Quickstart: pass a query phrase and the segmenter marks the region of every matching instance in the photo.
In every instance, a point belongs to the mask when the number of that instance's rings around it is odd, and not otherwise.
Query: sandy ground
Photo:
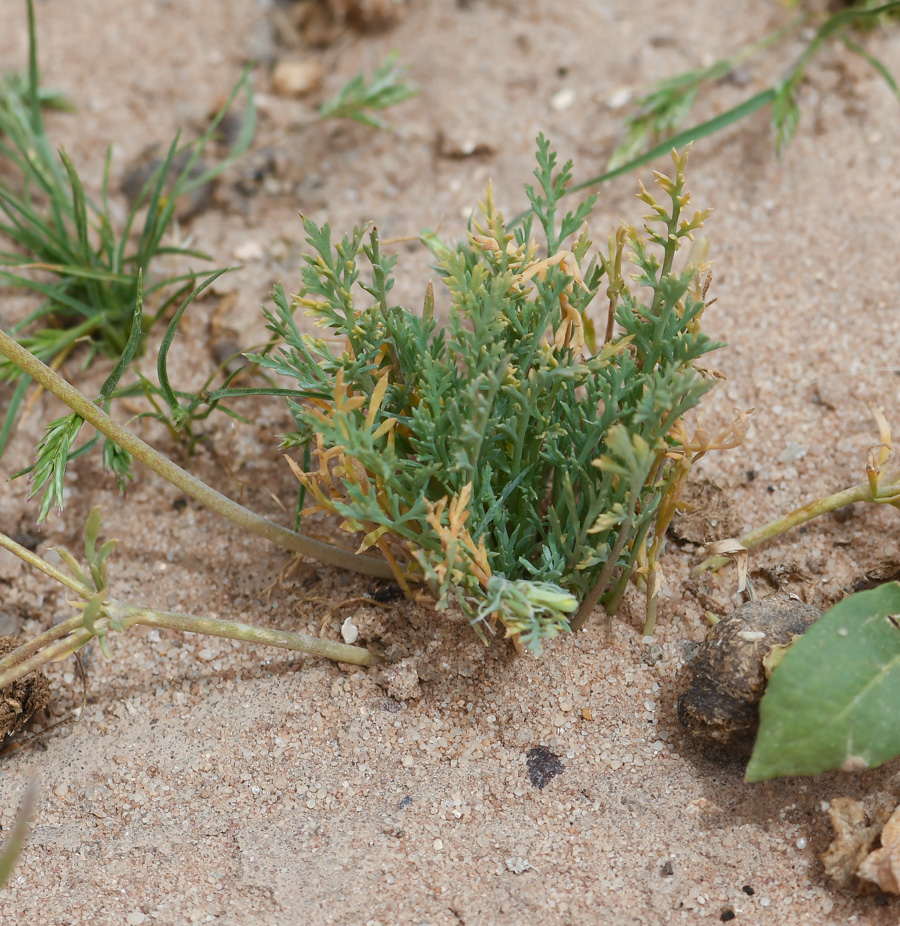
[[[331,638],[349,613],[393,659],[411,658],[420,676],[402,691],[378,674],[216,640],[140,630],[113,642],[113,660],[89,654],[89,703],[82,720],[0,760],[0,823],[7,832],[28,778],[40,778],[37,824],[0,906],[2,924],[470,924],[655,924],[688,922],[888,924],[898,919],[894,899],[856,896],[827,883],[818,856],[831,839],[824,808],[834,796],[877,793],[898,768],[754,785],[743,784],[741,763],[704,758],[682,734],[675,713],[685,641],[703,637],[706,607],[731,608],[732,573],[698,586],[689,576],[699,551],[670,545],[656,663],[641,636],[642,602],[635,592],[614,620],[596,618],[583,634],[553,643],[540,660],[480,645],[466,625],[408,604],[338,606],[371,590],[370,581],[307,562],[269,591],[289,557],[213,516],[144,470],[122,501],[90,457],[72,468],[68,506],[45,527],[39,553],[61,543],[75,550],[89,508],[102,504],[105,535],[120,537],[111,584],[116,598],[315,633],[326,614]],[[276,280],[296,289],[302,211],[341,230],[375,219],[385,237],[413,235],[428,226],[456,236],[490,176],[508,214],[522,207],[537,131],[545,131],[582,178],[599,173],[619,136],[622,114],[609,104],[620,92],[733,52],[783,20],[778,4],[571,2],[417,2],[394,29],[296,53],[323,62],[324,87],[305,102],[274,97],[264,67],[256,71],[261,120],[253,157],[276,165],[254,196],[224,181],[211,207],[182,230],[221,264],[257,252],[187,319],[174,370],[190,383],[203,369],[216,311],[246,345],[263,334],[259,306]],[[757,407],[749,437],[739,450],[706,460],[696,472],[725,486],[741,526],[750,528],[813,498],[864,479],[865,449],[878,435],[865,402],[878,401],[896,427],[897,245],[900,235],[897,101],[871,69],[842,51],[825,52],[802,88],[802,128],[783,161],[776,160],[765,113],[695,146],[688,172],[695,203],[717,209],[709,225],[718,302],[706,315],[708,332],[729,344],[713,360],[729,379],[707,402],[707,423],[727,423],[734,408]],[[68,91],[80,112],[49,117],[50,131],[96,188],[109,143],[117,179],[150,142],[168,143],[177,127],[197,123],[226,96],[249,56],[274,57],[268,4],[246,0],[198,0],[194,3],[39,0],[37,10],[44,82]],[[790,591],[823,605],[896,551],[900,530],[894,510],[856,509],[849,520],[821,519],[754,554],[754,569],[786,565]],[[285,523],[295,485],[276,449],[287,416],[278,405],[254,407],[252,429],[212,423],[208,448],[190,460],[153,426],[142,432],[217,487]],[[409,64],[422,94],[390,113],[391,135],[348,123],[302,129],[316,103],[361,68],[375,67],[392,48]],[[59,592],[0,552],[0,610],[5,629],[36,633],[69,613]],[[695,116],[710,117],[760,89],[784,64],[771,57],[704,95]],[[601,241],[618,218],[639,219],[635,175],[606,186],[591,225]],[[23,4],[6,3],[0,18],[0,66],[22,66],[27,55]],[[398,297],[419,306],[430,271],[423,249],[402,245]],[[0,522],[10,533],[32,528],[37,508],[18,481],[1,489]],[[44,398],[24,424],[2,468],[19,469],[57,404]],[[74,665],[64,662],[51,671],[56,700],[49,719],[69,715],[81,698]],[[525,754],[537,745],[553,752],[565,769],[539,790],[529,777]],[[882,60],[900,62],[900,31],[867,39]],[[3,292],[3,312],[17,318],[28,303]],[[575,94],[568,109],[553,107],[563,89]]]

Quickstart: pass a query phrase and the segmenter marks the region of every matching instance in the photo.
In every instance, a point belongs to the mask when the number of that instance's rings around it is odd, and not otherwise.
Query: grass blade
[[[670,153],[673,148],[682,148],[698,140],[718,132],[743,119],[773,102],[777,92],[775,88],[769,88],[722,114],[677,134],[630,161],[600,175],[567,188],[566,193],[572,193],[599,185],[642,166],[659,157]]]
[[[99,399],[108,409],[109,401],[115,388],[134,357],[138,347],[143,332],[142,325],[143,311],[143,295],[142,286],[143,272],[138,270],[137,294],[129,339],[113,370],[104,383],[101,389]]]
[[[13,829],[0,856],[0,889],[7,883],[17,860],[24,846],[35,811],[37,795],[37,782],[32,778],[27,787]]]
[[[169,323],[159,350],[157,368],[161,392],[173,415],[178,416],[182,410],[177,398],[170,385],[167,360],[169,351],[174,340],[181,317],[191,302],[204,290],[222,275],[234,268],[222,268],[209,276],[191,292],[178,309]]]

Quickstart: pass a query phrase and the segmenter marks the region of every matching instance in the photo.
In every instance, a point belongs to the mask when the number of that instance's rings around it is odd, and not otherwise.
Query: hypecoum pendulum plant
[[[526,186],[531,209],[513,228],[503,221],[489,188],[467,240],[453,248],[424,235],[437,258],[448,321],[431,284],[420,315],[390,302],[395,258],[382,252],[377,231],[361,229],[333,243],[330,228],[303,220],[312,253],[305,258],[300,294],[290,299],[279,285],[266,316],[276,344],[265,355],[250,355],[279,385],[211,391],[206,400],[285,395],[297,426],[282,446],[303,452],[304,465],[291,461],[310,506],[339,515],[343,528],[362,537],[357,554],[280,526],[227,499],[110,418],[104,394],[93,403],[2,331],[0,353],[69,406],[71,414],[47,429],[75,434],[84,422],[184,492],[246,529],[301,554],[370,575],[394,578],[410,596],[429,596],[439,609],[458,604],[482,638],[499,631],[535,652],[559,631],[581,628],[597,603],[614,613],[631,578],[648,590],[648,633],[663,578],[659,563],[663,540],[690,463],[709,450],[731,447],[743,437],[743,416],[716,437],[700,428],[689,438],[683,418],[717,379],[698,363],[715,346],[700,329],[709,279],[703,260],[690,256],[676,269],[677,253],[701,226],[708,212],[687,213],[690,198],[683,185],[687,156],[673,152],[675,176],[655,175],[666,205],[641,186],[639,197],[650,207],[642,233],[626,224],[612,231],[606,252],[592,253],[585,223],[596,197],[561,216],[556,209],[571,175],[539,137],[535,187]],[[110,597],[107,568],[113,542],[98,543],[99,513],[86,524],[84,566],[63,552],[64,572],[0,533],[0,544],[69,589],[79,613],[0,659],[0,688],[97,637],[105,651],[107,634],[139,623],[285,647],[366,666],[381,660],[367,649],[248,625],[128,605]],[[32,494],[52,492],[58,507],[69,448],[44,438],[33,468]],[[294,315],[302,309],[332,337],[301,333]],[[605,300],[598,328],[588,310],[601,293]],[[168,389],[171,417],[177,421],[179,393]],[[129,343],[142,331],[138,300]],[[637,268],[630,280],[622,274],[625,259]]]
[[[682,418],[715,382],[696,362],[716,346],[699,329],[709,277],[699,259],[675,269],[676,255],[709,213],[689,213],[683,175],[687,156],[674,153],[675,178],[656,173],[665,206],[641,185],[639,198],[650,207],[643,233],[625,224],[611,232],[607,252],[592,253],[585,222],[597,197],[560,216],[557,206],[571,177],[571,163],[556,171],[556,156],[541,135],[537,152],[537,187],[525,186],[531,209],[513,228],[503,220],[489,187],[467,240],[454,248],[428,236],[449,304],[446,324],[438,322],[436,293],[429,285],[421,314],[391,303],[395,258],[382,252],[377,231],[360,228],[334,242],[330,228],[304,219],[308,245],[300,294],[290,299],[279,285],[266,317],[279,347],[254,361],[291,382],[296,395],[287,399],[297,425],[282,446],[305,449],[307,465],[289,461],[312,503],[308,512],[323,510],[341,517],[343,529],[361,535],[360,552],[378,549],[408,595],[421,582],[439,610],[456,603],[483,637],[497,629],[535,651],[560,631],[580,628],[597,603],[614,613],[632,576],[647,586],[649,600],[647,632],[653,631],[656,597],[663,579],[658,559],[680,487],[692,460],[712,448],[732,446],[742,438],[743,417],[716,438],[701,430],[690,440]],[[332,337],[301,334],[293,317],[300,308]],[[588,310],[602,290],[607,300],[599,331]],[[630,284],[621,271],[626,256],[638,268]]]

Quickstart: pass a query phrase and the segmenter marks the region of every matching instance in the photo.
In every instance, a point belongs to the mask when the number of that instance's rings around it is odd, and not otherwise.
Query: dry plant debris
[[[45,708],[51,700],[49,681],[42,672],[34,672],[14,682],[0,691],[0,743],[22,730],[35,714]],[[0,638],[0,658],[15,649],[24,641],[18,636],[7,636]]]
[[[871,808],[851,797],[838,797],[831,800],[828,814],[836,834],[834,839],[821,858],[827,875],[843,887],[852,887],[861,891],[871,891],[874,887],[888,893],[900,894],[900,807],[894,808],[879,799]]]
[[[678,513],[672,525],[671,531],[678,539],[691,543],[705,544],[715,540],[740,536],[742,529],[742,522],[726,489],[709,479],[690,480],[684,487],[678,501]]]

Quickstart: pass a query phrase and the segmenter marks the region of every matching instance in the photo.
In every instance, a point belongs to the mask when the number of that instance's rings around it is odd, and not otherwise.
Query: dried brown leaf
[[[900,808],[897,808],[887,822],[881,833],[881,848],[872,851],[860,864],[858,870],[859,877],[876,885],[883,891],[900,895]]]

